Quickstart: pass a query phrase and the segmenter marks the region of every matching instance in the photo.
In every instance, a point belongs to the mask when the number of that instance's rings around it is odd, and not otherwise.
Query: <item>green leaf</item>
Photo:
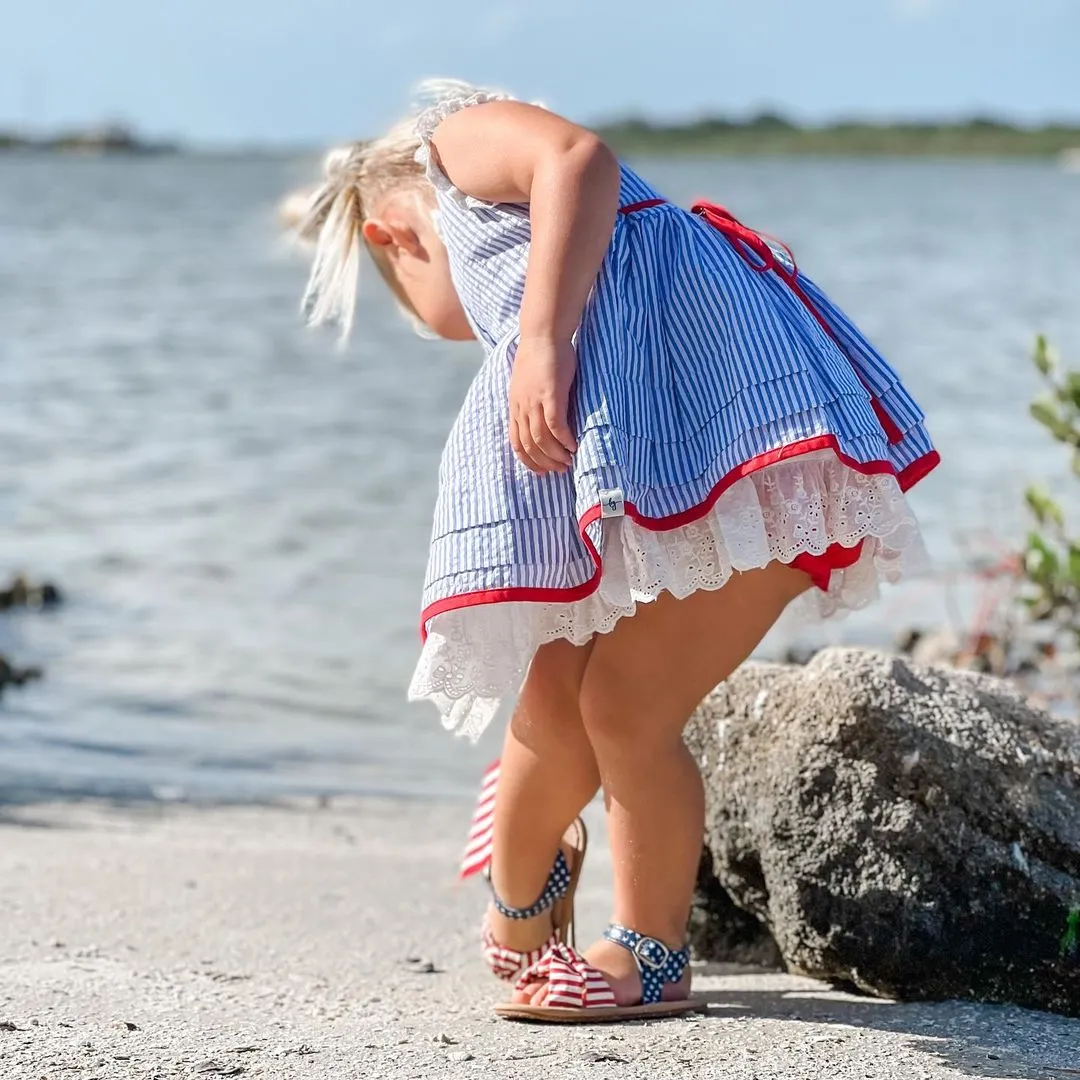
[[[1075,409],[1080,409],[1080,372],[1075,371],[1071,371],[1065,376],[1064,389],[1064,395],[1069,404]]]
[[[1031,415],[1040,423],[1049,429],[1055,438],[1061,441],[1070,441],[1073,433],[1069,425],[1063,421],[1053,400],[1044,396],[1035,400],[1030,407]]]
[[[1060,571],[1060,561],[1057,555],[1047,542],[1038,533],[1030,533],[1028,539],[1028,544],[1025,556],[1025,567],[1028,575],[1035,583],[1048,587],[1052,586]]]
[[[1062,960],[1075,957],[1080,949],[1080,905],[1071,908],[1067,916],[1065,932],[1061,941],[1060,950],[1060,956]]]
[[[1049,349],[1047,340],[1044,335],[1039,335],[1036,340],[1035,349],[1033,359],[1036,366],[1042,375],[1046,376],[1050,374],[1053,364]]]
[[[1055,502],[1044,488],[1032,486],[1026,492],[1026,498],[1027,504],[1041,526],[1050,522],[1060,527],[1064,527],[1064,515],[1059,505]]]
[[[1074,542],[1069,544],[1068,555],[1068,577],[1073,585],[1080,588],[1080,544]]]

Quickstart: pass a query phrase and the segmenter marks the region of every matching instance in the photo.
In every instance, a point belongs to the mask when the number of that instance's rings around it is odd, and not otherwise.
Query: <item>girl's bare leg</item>
[[[580,648],[560,639],[542,647],[536,654],[506,736],[497,791],[493,835],[492,882],[500,898],[511,907],[529,907],[541,896],[563,834],[599,789],[599,776],[593,751],[582,722],[579,702],[582,680],[592,649],[592,642]],[[493,935],[503,947],[529,952],[545,943],[552,934],[551,911],[528,920],[508,920],[491,908],[488,914]]]
[[[595,754],[607,806],[614,875],[614,921],[675,948],[683,946],[694,883],[703,841],[703,791],[700,771],[681,739],[686,722],[703,697],[749,656],[792,599],[809,587],[807,576],[777,562],[764,569],[736,575],[720,591],[700,591],[681,601],[665,594],[595,640],[581,679],[579,703],[583,725]],[[586,951],[588,960],[608,976],[619,1004],[635,1004],[641,997],[640,979],[633,957],[623,948],[602,940]],[[542,1004],[547,987],[537,986],[516,994],[514,1000]],[[668,987],[664,996],[678,1000],[689,993],[689,974],[680,986]]]

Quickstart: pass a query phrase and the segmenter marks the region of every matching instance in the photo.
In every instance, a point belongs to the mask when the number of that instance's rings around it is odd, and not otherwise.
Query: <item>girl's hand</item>
[[[578,446],[568,423],[569,396],[577,367],[576,352],[569,341],[535,337],[522,339],[518,345],[510,382],[509,397],[510,440],[516,456],[531,471],[539,475],[566,471]]]

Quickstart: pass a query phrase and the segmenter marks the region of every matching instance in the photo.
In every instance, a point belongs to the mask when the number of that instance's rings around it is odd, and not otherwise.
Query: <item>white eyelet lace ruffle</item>
[[[431,149],[431,140],[440,123],[450,115],[465,108],[494,101],[513,100],[510,95],[497,91],[477,89],[463,82],[430,83],[426,91],[429,96],[434,96],[435,100],[418,114],[414,131],[421,142],[414,159],[424,168],[425,175],[438,192],[445,194],[465,208],[488,207],[492,204],[475,198],[458,189],[444,173]]]
[[[851,567],[833,572],[828,592],[813,588],[792,605],[820,618],[863,607],[878,596],[880,581],[893,582],[926,568],[928,561],[915,519],[894,475],[865,475],[847,467],[829,450],[772,465],[734,483],[700,521],[668,531],[653,531],[625,517],[608,519],[592,527],[602,530],[603,573],[597,591],[574,604],[509,602],[459,608],[434,617],[409,689],[409,700],[430,700],[436,705],[447,728],[475,740],[519,689],[536,648],[559,637],[582,645],[595,634],[611,632],[620,619],[634,614],[638,603],[653,601],[665,590],[680,599],[697,590],[722,588],[734,572],[764,567],[774,560],[789,563],[802,553],[821,555],[834,543],[849,547],[864,542],[859,560]]]

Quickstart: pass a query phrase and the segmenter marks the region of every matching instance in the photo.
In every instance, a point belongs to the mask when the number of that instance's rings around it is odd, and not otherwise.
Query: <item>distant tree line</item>
[[[621,153],[782,155],[786,154],[877,155],[1070,156],[1080,158],[1080,124],[1052,124],[1039,127],[1018,126],[992,117],[978,116],[955,122],[915,121],[876,123],[860,120],[843,120],[821,125],[800,125],[775,111],[765,111],[745,119],[713,116],[682,123],[665,123],[634,117],[601,125],[599,131]],[[174,143],[146,141],[124,125],[107,125],[97,128],[67,132],[45,137],[0,130],[0,150],[112,154],[173,153],[183,149]]]
[[[1080,150],[1080,125],[1055,124],[1038,127],[1022,127],[991,117],[978,116],[956,122],[908,121],[877,123],[859,120],[843,120],[821,125],[801,125],[776,112],[767,111],[745,119],[706,117],[684,123],[658,123],[637,117],[600,126],[602,134],[617,149],[624,152],[767,154],[993,155],[1055,156]]]

